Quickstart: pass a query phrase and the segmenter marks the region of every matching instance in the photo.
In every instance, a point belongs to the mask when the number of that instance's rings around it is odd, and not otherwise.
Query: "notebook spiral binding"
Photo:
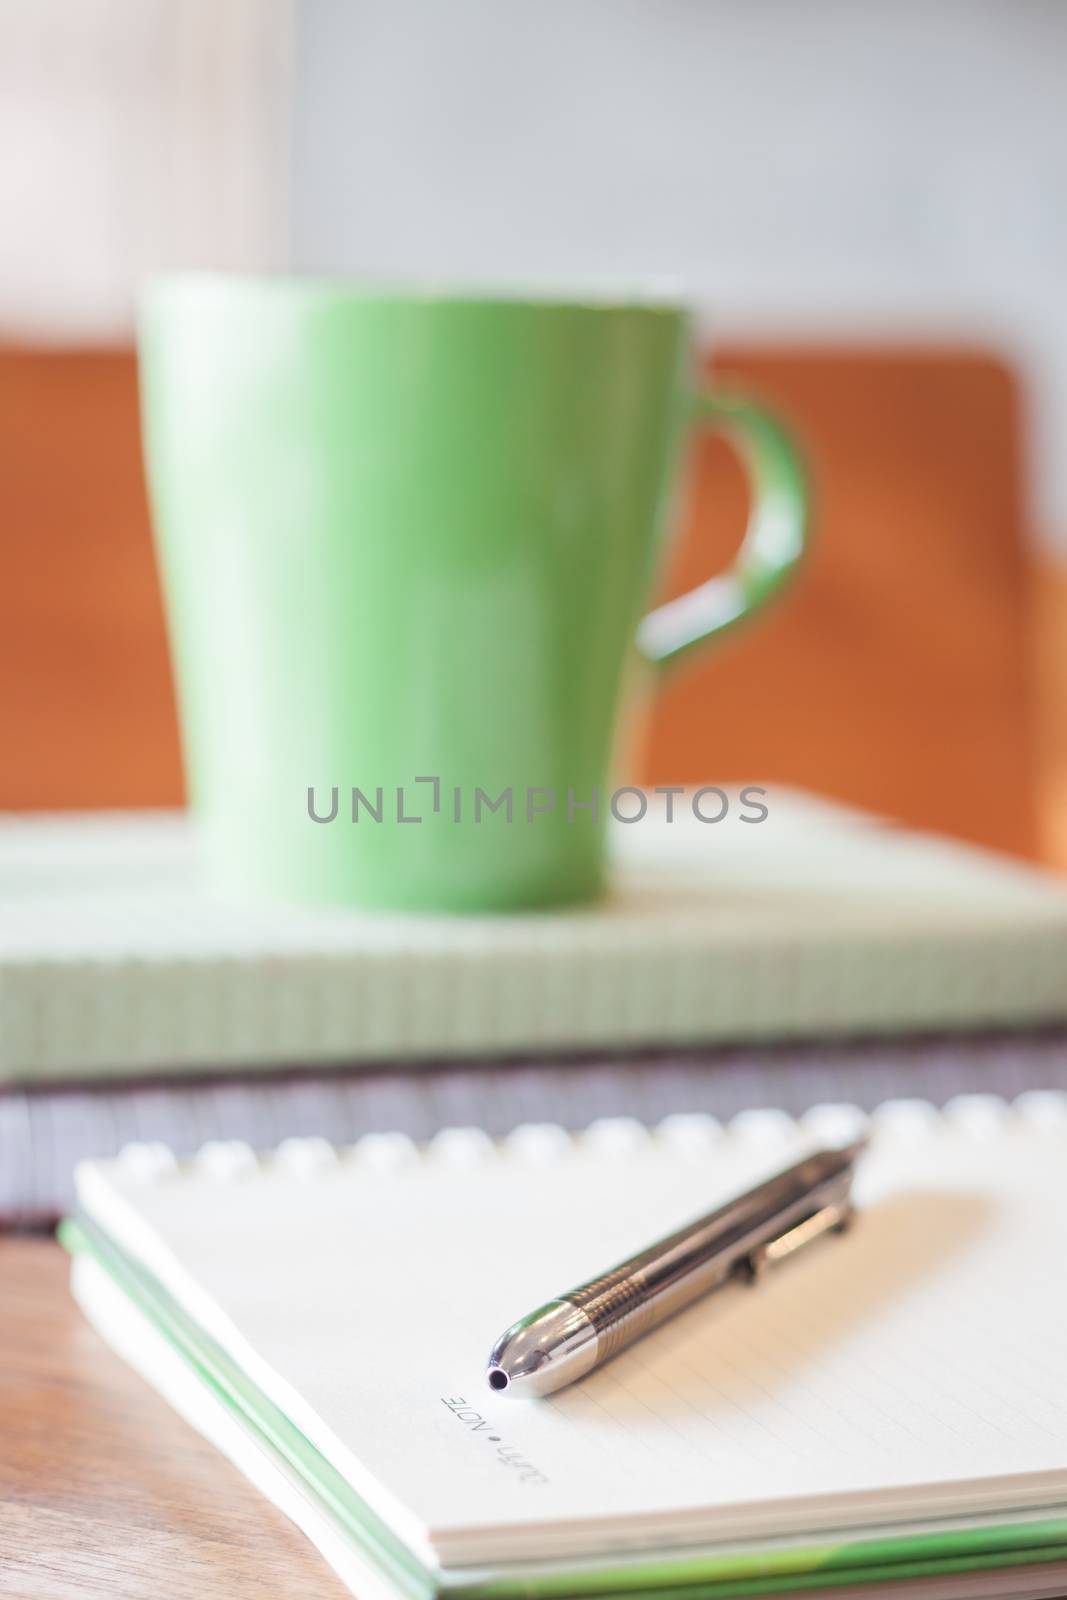
[[[977,1139],[996,1136],[1012,1124],[1067,1138],[1067,1092],[1029,1090],[1010,1101],[989,1093],[957,1095],[941,1108],[921,1099],[888,1100],[869,1113],[850,1103],[818,1104],[798,1118],[775,1108],[742,1111],[725,1124],[706,1113],[674,1113],[651,1127],[631,1117],[600,1118],[576,1133],[554,1123],[521,1124],[499,1140],[477,1127],[444,1128],[423,1145],[401,1132],[365,1134],[352,1145],[336,1145],[321,1136],[287,1138],[271,1151],[257,1153],[243,1140],[208,1141],[189,1157],[179,1159],[171,1147],[159,1141],[127,1143],[113,1161],[126,1180],[146,1183],[181,1176],[195,1176],[219,1182],[240,1181],[267,1171],[310,1180],[349,1166],[387,1174],[428,1158],[457,1168],[471,1168],[502,1155],[539,1167],[563,1159],[576,1148],[609,1159],[624,1159],[650,1140],[663,1141],[682,1157],[697,1158],[712,1153],[721,1140],[740,1141],[770,1157],[800,1132],[823,1144],[846,1143],[866,1131],[873,1136],[919,1140],[947,1127]]]

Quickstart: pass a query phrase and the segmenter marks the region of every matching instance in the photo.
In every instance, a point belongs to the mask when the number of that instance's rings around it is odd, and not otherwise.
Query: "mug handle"
[[[788,579],[805,549],[809,503],[806,475],[800,455],[785,429],[761,406],[741,397],[711,392],[691,396],[691,414],[701,426],[725,436],[737,448],[747,466],[753,502],[744,539],[732,568],[650,611],[638,628],[637,644],[644,657],[659,667],[672,665],[690,656],[697,648],[766,604]]]

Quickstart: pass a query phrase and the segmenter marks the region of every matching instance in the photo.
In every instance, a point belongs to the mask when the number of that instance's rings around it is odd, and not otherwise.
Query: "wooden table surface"
[[[298,1597],[302,1600],[337,1600],[347,1592],[307,1541],[225,1461],[108,1350],[82,1317],[67,1291],[67,1256],[49,1240],[0,1240],[0,1595],[21,1600],[143,1599],[158,1592],[174,1600]]]

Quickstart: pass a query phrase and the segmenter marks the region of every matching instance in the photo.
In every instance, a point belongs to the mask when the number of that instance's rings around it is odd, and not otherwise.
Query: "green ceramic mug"
[[[244,892],[354,906],[467,911],[520,909],[591,899],[603,889],[609,775],[621,697],[719,634],[774,595],[803,551],[806,501],[798,456],[778,425],[752,402],[692,386],[690,330],[685,310],[675,304],[546,302],[373,292],[335,281],[206,277],[163,279],[142,306],[140,349],[145,446],[178,689],[188,780],[216,883]],[[691,424],[735,440],[750,469],[754,504],[734,569],[645,615],[659,565],[661,524]]]

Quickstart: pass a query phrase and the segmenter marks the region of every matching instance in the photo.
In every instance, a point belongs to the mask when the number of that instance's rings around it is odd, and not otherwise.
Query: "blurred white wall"
[[[298,0],[291,212],[292,254],[298,266],[500,286],[672,284],[710,314],[711,325],[740,338],[915,335],[979,341],[1022,362],[1032,410],[1038,526],[1067,549],[1067,5],[1057,0],[580,0]]]
[[[277,263],[283,255],[291,42],[291,0],[10,0],[0,0],[0,335],[19,338],[88,340],[130,335],[138,282],[148,271],[190,265],[249,268]]]

